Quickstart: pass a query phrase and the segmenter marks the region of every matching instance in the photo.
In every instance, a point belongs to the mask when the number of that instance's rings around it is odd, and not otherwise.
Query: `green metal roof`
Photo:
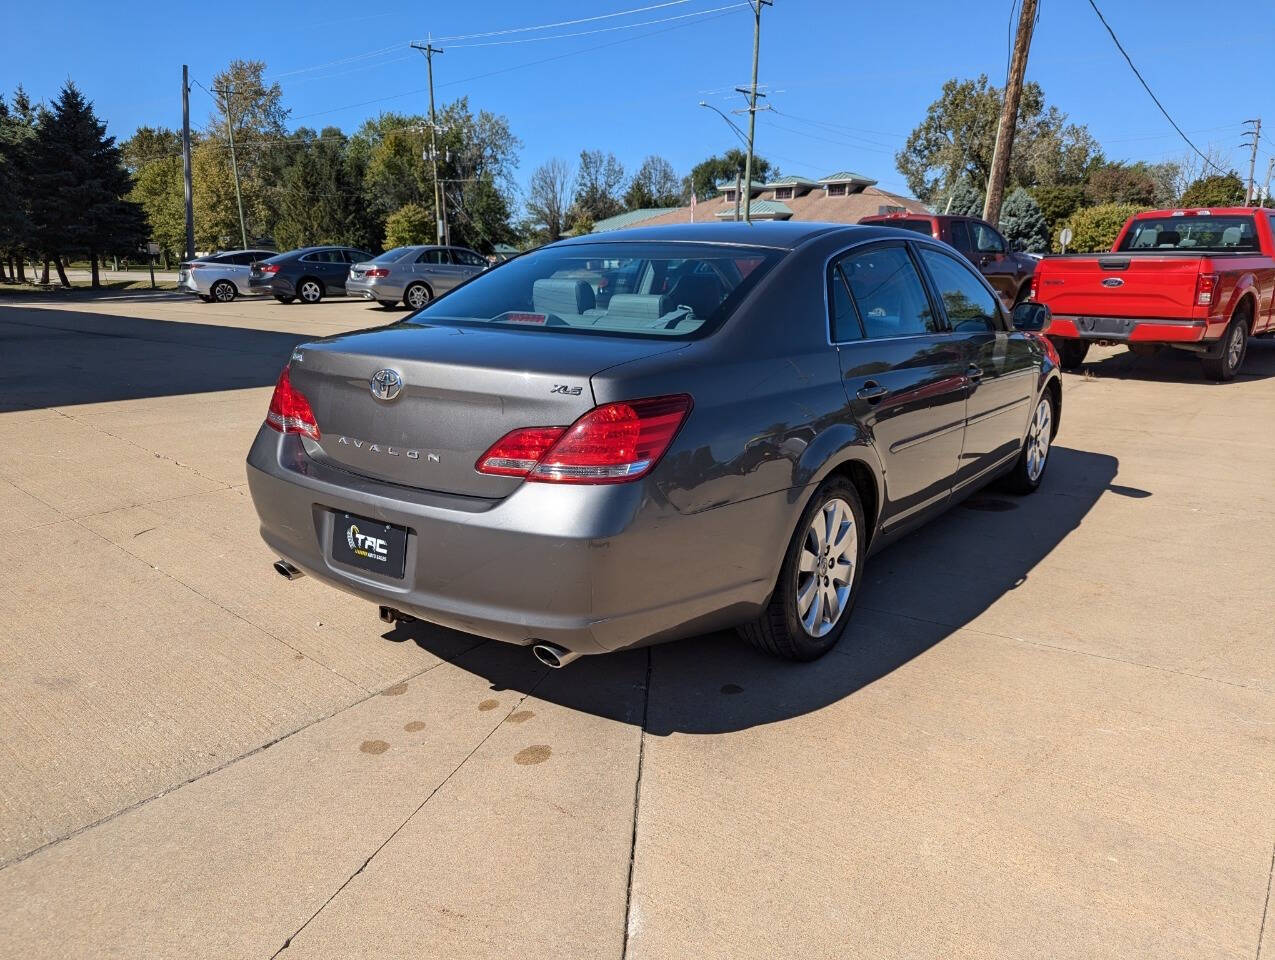
[[[593,232],[603,232],[632,226],[636,224],[679,209],[679,207],[667,207],[665,208],[644,208],[625,212],[598,222],[594,225]]]
[[[786,186],[806,186],[813,187],[818,185],[818,181],[811,180],[807,178],[796,176],[787,176],[771,181],[766,184],[767,188],[772,188]]]
[[[782,202],[770,200],[755,200],[750,203],[749,208],[751,217],[772,217],[778,219],[784,217],[791,217],[795,211]],[[716,213],[716,217],[723,219],[733,219],[735,211],[734,205],[730,205],[724,209]],[[743,205],[740,204],[740,216],[743,217]]]
[[[869,185],[877,183],[875,179],[850,171],[842,171],[830,174],[820,179],[817,183],[824,184],[838,182],[860,182]]]
[[[728,190],[734,190],[736,185],[735,180],[730,180],[717,183],[717,191],[722,192]],[[756,191],[761,190],[766,188],[766,184],[758,180],[752,180],[752,190]],[[742,181],[740,186],[743,186]]]

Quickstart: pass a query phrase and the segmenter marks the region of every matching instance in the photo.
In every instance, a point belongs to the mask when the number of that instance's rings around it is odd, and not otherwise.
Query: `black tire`
[[[296,283],[297,298],[304,304],[317,304],[322,300],[325,292],[322,282],[312,277],[304,277]]]
[[[283,296],[275,295],[275,299],[279,302],[283,304],[289,304],[294,303],[295,297],[289,296]]]
[[[210,291],[211,299],[216,302],[221,303],[226,303],[233,302],[237,295],[237,290],[234,284],[226,280],[217,280],[213,285]]]
[[[1202,363],[1205,373],[1210,379],[1220,382],[1232,381],[1240,370],[1247,353],[1247,342],[1250,330],[1249,324],[1251,308],[1247,303],[1235,313],[1222,338],[1222,352],[1218,358],[1202,358]]]
[[[825,481],[812,496],[787,547],[779,578],[769,603],[755,621],[737,628],[742,637],[757,648],[779,658],[797,661],[811,661],[828,652],[844,634],[857,598],[862,578],[866,533],[863,508],[857,490],[846,477],[834,476]],[[800,584],[814,578],[816,592],[822,566],[805,574],[799,569],[816,516],[838,500],[847,505],[853,517],[855,559],[848,583],[849,592],[837,617],[821,636],[814,635],[803,624],[798,612]],[[816,596],[814,601],[822,604],[822,597]]]
[[[1072,338],[1050,338],[1059,354],[1061,366],[1064,370],[1076,370],[1081,366],[1088,352],[1089,346],[1088,341]]]
[[[199,299],[204,302],[207,303],[213,302],[213,298],[208,295],[200,294]]]
[[[398,305],[398,302],[393,300],[378,300],[377,302],[379,306],[385,309],[392,309]]]
[[[1020,455],[1010,473],[1005,476],[1002,486],[1009,492],[1021,495],[1033,493],[1039,488],[1047,468],[1058,421],[1057,401],[1052,390],[1047,388],[1037,400]],[[1036,456],[1040,458],[1037,466]]]
[[[433,293],[427,284],[420,282],[414,282],[405,289],[403,302],[409,309],[421,309],[433,300]]]

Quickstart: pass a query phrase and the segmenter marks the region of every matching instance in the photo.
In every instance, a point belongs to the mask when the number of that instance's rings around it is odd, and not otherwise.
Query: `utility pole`
[[[735,199],[734,219],[736,222],[740,221],[740,207],[741,199],[740,195],[741,185],[741,176],[737,170],[736,180]]]
[[[751,190],[754,155],[756,102],[759,94],[757,90],[759,57],[761,13],[763,6],[773,5],[773,0],[750,0],[750,5],[753,9],[755,21],[751,84],[748,89],[736,87],[737,92],[746,93],[749,97],[749,116],[748,141],[744,176],[746,193],[743,204],[743,219],[750,223]]]
[[[431,40],[423,44],[414,42],[409,45],[413,48],[422,51],[427,61],[428,80],[430,103],[430,125],[431,143],[430,150],[432,165],[436,218],[436,242],[440,244],[446,243],[448,234],[446,218],[445,194],[439,180],[437,160],[438,156],[436,137],[437,129],[432,70],[432,55],[445,53],[442,49],[434,47]]]
[[[1008,174],[1026,64],[1037,14],[1037,0],[1022,0],[1021,10],[1004,97],[1003,109],[998,127],[983,215],[983,219],[994,225],[998,223]]]
[[[233,132],[233,117],[231,116],[230,97],[233,92],[233,88],[214,88],[215,92],[224,98],[224,105],[226,112],[233,177],[234,181],[243,249],[248,247],[241,192]]]
[[[1259,199],[1259,205],[1266,202],[1270,196],[1270,184],[1272,177],[1272,172],[1275,171],[1275,157],[1272,157],[1269,161],[1264,185],[1261,196]]]
[[[192,186],[192,172],[190,142],[189,95],[190,88],[188,76],[188,65],[182,65],[182,109],[183,115],[182,138],[184,182],[185,226],[185,260],[194,259],[193,195]]]
[[[1256,162],[1260,138],[1261,122],[1260,117],[1254,120],[1245,121],[1246,125],[1253,124],[1254,128],[1248,135],[1252,137],[1252,144],[1245,144],[1251,147],[1250,168],[1246,190],[1245,201],[1245,206],[1249,206],[1253,202],[1255,191],[1255,176]]]

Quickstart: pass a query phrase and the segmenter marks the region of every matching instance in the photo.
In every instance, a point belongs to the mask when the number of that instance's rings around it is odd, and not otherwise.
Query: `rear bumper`
[[[1225,320],[1216,331],[1209,320],[1183,320],[1163,318],[1137,319],[1054,315],[1046,331],[1050,337],[1137,343],[1195,343],[1219,337],[1225,326]]]
[[[388,301],[397,301],[403,298],[404,292],[402,283],[388,278],[358,279],[350,278],[346,280],[345,288],[348,296],[367,300]]]
[[[251,292],[257,294],[269,294],[282,297],[295,296],[294,284],[288,278],[275,276],[271,277],[250,278],[248,286]]]
[[[386,605],[446,627],[524,646],[543,639],[580,653],[597,653],[734,626],[755,617],[768,600],[791,529],[804,502],[800,491],[786,491],[693,514],[681,514],[642,482],[591,487],[527,483],[503,500],[493,501],[413,490],[356,476],[310,459],[295,436],[284,437],[263,426],[247,458],[247,477],[265,543],[279,556],[318,579],[377,604]],[[336,510],[408,528],[405,577],[395,580],[350,567],[332,558],[331,544]]]

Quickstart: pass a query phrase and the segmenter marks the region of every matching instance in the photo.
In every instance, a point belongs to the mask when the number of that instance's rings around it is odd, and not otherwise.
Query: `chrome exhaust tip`
[[[580,653],[571,651],[557,644],[542,641],[535,643],[532,647],[533,654],[539,662],[553,669],[560,669],[579,657]]]
[[[291,581],[302,578],[305,573],[286,561],[282,560],[277,560],[273,565],[274,570],[280,575]]]

